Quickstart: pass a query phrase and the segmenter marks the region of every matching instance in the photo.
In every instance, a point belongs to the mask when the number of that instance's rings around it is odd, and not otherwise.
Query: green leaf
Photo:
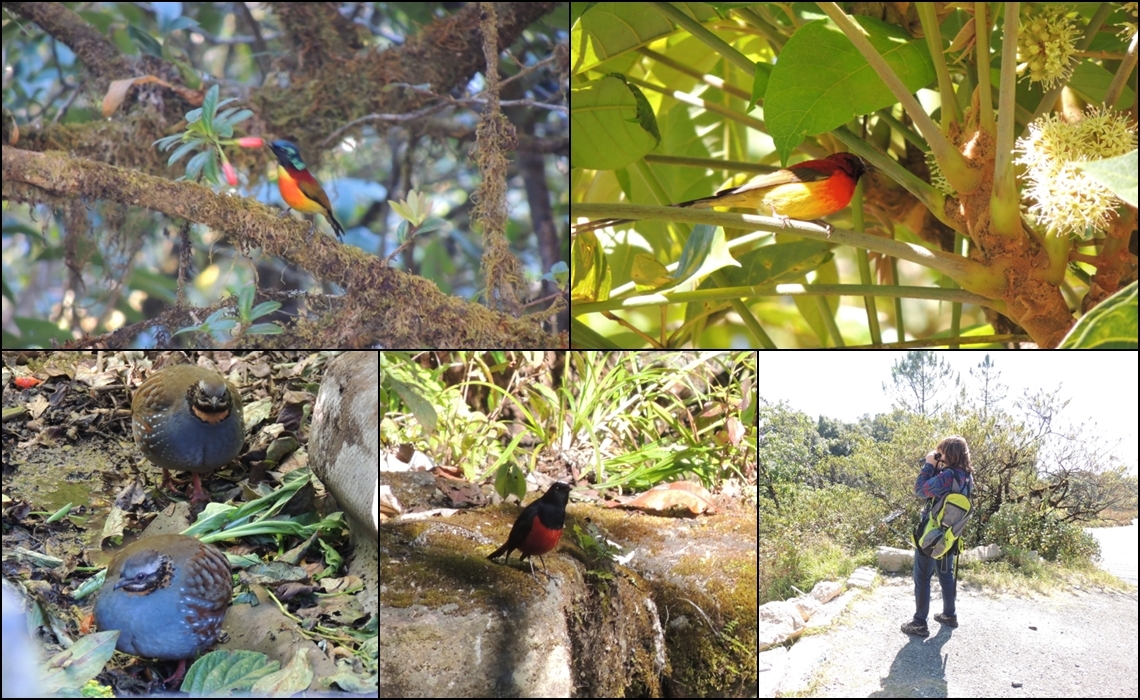
[[[267,301],[256,306],[250,313],[250,318],[253,319],[259,318],[275,312],[281,308],[281,303],[274,301]]]
[[[247,331],[247,334],[254,335],[270,335],[281,334],[285,331],[282,327],[275,323],[262,323],[250,326]]]
[[[591,11],[582,15],[579,21],[574,24],[571,31],[571,55],[576,58],[572,69],[575,75],[588,71],[597,71],[600,64],[612,61],[611,66],[618,63],[615,58],[648,45],[657,39],[670,36],[678,30],[671,19],[653,7],[651,3],[610,2],[596,4]],[[707,4],[677,4],[677,8],[702,22],[717,17]]]
[[[71,335],[65,330],[60,329],[57,324],[37,318],[23,317],[17,316],[13,320],[20,333],[20,339],[13,345],[4,345],[8,347],[39,348],[52,347],[52,341],[63,343],[72,340]]]
[[[209,317],[206,318],[202,325],[204,327],[215,327],[221,324],[223,320],[227,319],[230,312],[229,308],[221,308],[212,313]]]
[[[202,109],[202,123],[208,135],[214,135],[214,127],[213,122],[218,107],[219,85],[215,83],[207,92],[204,99]]]
[[[764,115],[770,133],[785,165],[791,152],[806,136],[829,132],[854,118],[894,104],[897,100],[868,63],[836,25],[826,19],[806,23],[788,41],[771,73],[765,98]],[[935,80],[934,68],[923,40],[912,40],[898,27],[870,17],[852,16],[852,20],[863,28],[869,41],[912,93]]]
[[[640,90],[617,77],[606,77],[573,92],[571,104],[571,162],[575,167],[607,170],[621,168],[641,158],[655,148],[660,139],[655,116]]]
[[[1138,317],[1137,282],[1133,282],[1099,304],[1079,321],[1060,344],[1059,349],[1093,348],[1102,349],[1137,349]]]
[[[237,295],[237,302],[239,314],[244,317],[249,317],[249,311],[253,304],[255,298],[256,290],[253,285],[246,285],[240,289]]]
[[[446,221],[438,217],[430,217],[423,222],[418,228],[417,233],[420,235],[433,232],[441,228],[446,225]]]
[[[525,475],[512,460],[500,466],[496,473],[495,482],[495,490],[503,498],[514,493],[521,501],[525,497],[526,491]]]
[[[183,140],[183,135],[179,133],[159,139],[153,142],[152,146],[156,147],[163,151],[168,150]]]
[[[612,272],[609,267],[604,250],[593,231],[587,231],[575,237],[572,244],[572,261],[571,265],[572,275],[571,292],[572,302],[594,302],[608,299],[612,283]]]
[[[673,277],[678,283],[696,277],[707,275],[718,269],[729,267],[739,267],[740,263],[733,258],[728,248],[723,227],[714,227],[703,223],[694,227],[693,232],[687,239]]]
[[[573,347],[583,349],[608,349],[615,350],[620,349],[618,344],[589,327],[577,318],[572,318],[571,323],[571,336],[573,339]]]
[[[232,113],[227,111],[226,123],[232,127],[252,117],[254,113],[248,109],[239,109]]]
[[[208,182],[217,184],[222,182],[218,158],[215,151],[211,150],[206,152],[208,157],[205,163],[204,174]]]
[[[202,170],[213,160],[213,151],[204,151],[195,155],[187,164],[185,177],[189,180],[193,181],[197,179]]]
[[[200,145],[202,141],[195,139],[184,144],[174,151],[168,159],[168,166],[171,166],[184,156],[196,150]]]
[[[1080,169],[1110,190],[1133,208],[1138,207],[1138,164],[1137,151],[1133,150],[1126,154],[1111,158],[1077,164]]]
[[[162,46],[150,35],[146,31],[132,25],[127,28],[128,36],[132,39],[142,52],[153,57],[162,57]]]

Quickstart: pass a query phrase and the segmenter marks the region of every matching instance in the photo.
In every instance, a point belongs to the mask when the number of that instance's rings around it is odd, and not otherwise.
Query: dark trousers
[[[916,547],[914,554],[913,576],[915,587],[916,611],[914,618],[916,622],[925,624],[930,606],[930,582],[932,574],[937,570],[941,586],[943,606],[943,615],[955,617],[956,581],[954,577],[954,554],[947,555],[941,560],[936,560],[924,554]]]

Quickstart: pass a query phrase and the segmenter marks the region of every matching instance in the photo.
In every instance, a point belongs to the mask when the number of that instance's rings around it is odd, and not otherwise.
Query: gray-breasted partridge
[[[137,656],[185,661],[203,651],[217,640],[232,595],[233,581],[228,561],[221,551],[190,536],[178,535],[164,535],[140,539],[118,552],[107,569],[105,580],[94,606],[95,619],[100,631],[119,630],[116,649]]]
[[[239,391],[219,373],[193,365],[176,365],[163,369],[150,377],[136,390],[132,403],[132,421],[134,438],[144,455],[153,463],[163,469],[165,486],[169,484],[169,470],[191,471],[193,478],[191,501],[209,501],[209,496],[201,489],[200,474],[209,474],[237,457],[243,444],[242,404]]]

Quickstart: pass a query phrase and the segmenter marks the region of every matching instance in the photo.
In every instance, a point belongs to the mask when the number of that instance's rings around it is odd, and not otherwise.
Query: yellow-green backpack
[[[960,551],[960,541],[972,508],[970,500],[966,494],[952,492],[936,499],[930,499],[932,502],[912,534],[912,541],[915,547],[928,556],[938,560],[955,551]],[[968,483],[962,486],[969,492]]]

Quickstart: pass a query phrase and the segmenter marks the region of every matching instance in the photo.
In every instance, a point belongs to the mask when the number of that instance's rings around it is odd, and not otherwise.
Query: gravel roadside
[[[957,608],[959,627],[953,630],[933,621],[933,613],[941,611],[940,588],[934,578],[930,626],[931,636],[923,639],[903,634],[898,628],[914,613],[913,582],[909,576],[885,576],[867,598],[855,602],[827,634],[832,650],[817,677],[816,697],[1137,697],[1137,594],[1080,589],[1047,597],[1021,597],[971,590],[967,580],[960,583]]]

